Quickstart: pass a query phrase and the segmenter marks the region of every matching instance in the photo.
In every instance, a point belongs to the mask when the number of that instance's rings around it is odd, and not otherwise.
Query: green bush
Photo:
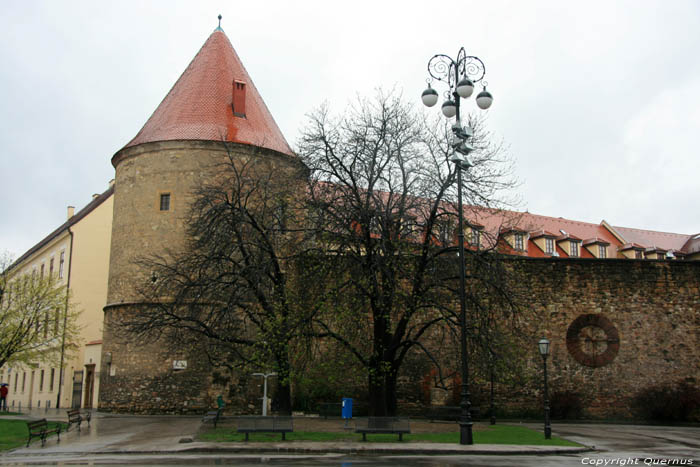
[[[643,419],[653,421],[692,422],[700,422],[700,390],[693,380],[685,380],[673,385],[659,385],[646,387],[638,392],[632,401],[632,407],[636,415]]]

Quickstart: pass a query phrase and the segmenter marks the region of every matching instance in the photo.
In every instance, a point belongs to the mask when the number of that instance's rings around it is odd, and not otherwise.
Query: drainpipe
[[[69,305],[70,282],[71,278],[73,245],[74,235],[69,226],[68,229],[70,239],[69,260],[66,293],[62,338],[59,374],[59,384],[57,397],[56,408],[59,409],[64,381],[64,369],[65,347],[66,334],[67,316]]]

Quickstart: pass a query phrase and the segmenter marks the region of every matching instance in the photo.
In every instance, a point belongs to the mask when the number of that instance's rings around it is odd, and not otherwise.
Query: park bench
[[[259,416],[245,416],[237,418],[237,432],[241,433],[245,433],[245,441],[249,441],[249,433],[265,432],[278,433],[282,433],[282,440],[286,440],[285,434],[293,431],[293,421],[291,416],[279,416],[275,417]]]
[[[77,424],[80,430],[80,424],[84,421],[88,422],[88,427],[90,426],[91,414],[90,410],[83,414],[79,409],[70,409],[67,411],[68,419],[68,426],[66,429],[68,432],[72,424]]]
[[[217,424],[222,418],[223,407],[216,410],[207,411],[204,415],[202,419],[202,423],[212,422],[215,429]]]
[[[388,434],[399,434],[399,441],[402,441],[402,434],[410,434],[410,422],[408,418],[394,417],[369,417],[365,419],[358,419],[356,422],[356,426],[355,433],[362,433],[363,441],[366,441],[366,434],[377,434],[381,433]]]
[[[459,421],[461,414],[461,406],[433,406],[428,410],[428,414],[427,418],[431,421],[436,420]],[[479,407],[471,407],[470,412],[472,419],[478,417],[480,413]]]
[[[61,442],[60,441],[61,424],[55,424],[54,428],[49,428],[48,423],[46,419],[40,419],[42,420],[31,421],[27,421],[27,425],[29,434],[27,445],[27,448],[33,438],[41,438],[42,446],[44,446],[47,438],[50,434],[57,433],[57,442]]]

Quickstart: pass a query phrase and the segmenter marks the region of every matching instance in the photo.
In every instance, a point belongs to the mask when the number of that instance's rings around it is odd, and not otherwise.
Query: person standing
[[[7,410],[7,398],[8,392],[9,392],[7,383],[2,383],[0,386],[0,410],[8,411]]]

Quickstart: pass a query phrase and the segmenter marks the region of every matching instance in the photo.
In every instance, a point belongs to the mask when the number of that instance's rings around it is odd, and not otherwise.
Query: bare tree
[[[447,160],[452,151],[447,140],[449,129],[444,123],[428,122],[395,94],[379,92],[375,100],[361,99],[340,117],[333,118],[325,105],[311,115],[300,141],[300,155],[311,170],[309,194],[311,210],[316,210],[317,250],[334,259],[335,268],[327,274],[329,312],[313,317],[319,336],[332,338],[343,344],[367,370],[370,411],[377,416],[396,413],[396,388],[398,371],[412,347],[420,347],[429,352],[423,342],[432,327],[447,320],[454,320],[454,281],[458,273],[455,267],[454,228],[457,224],[455,170]],[[502,150],[479,135],[479,121],[471,121],[477,132],[473,143],[478,148],[473,159],[474,167],[466,178],[464,187],[471,205],[500,207],[499,193],[515,184],[509,177],[509,160],[502,158]]]
[[[298,285],[313,268],[308,260],[302,269],[299,265],[304,243],[303,231],[300,227],[299,197],[303,196],[305,169],[301,163],[280,167],[264,154],[242,159],[224,142],[229,156],[213,171],[219,175],[196,189],[186,225],[187,234],[184,248],[158,257],[142,258],[139,262],[143,269],[153,271],[152,283],[141,291],[151,308],[149,312],[134,315],[124,325],[129,335],[148,338],[164,337],[163,341],[179,348],[193,348],[206,354],[212,364],[236,368],[273,369],[278,375],[277,398],[280,412],[291,411],[291,363],[290,348],[314,311],[305,295],[308,291]]]

